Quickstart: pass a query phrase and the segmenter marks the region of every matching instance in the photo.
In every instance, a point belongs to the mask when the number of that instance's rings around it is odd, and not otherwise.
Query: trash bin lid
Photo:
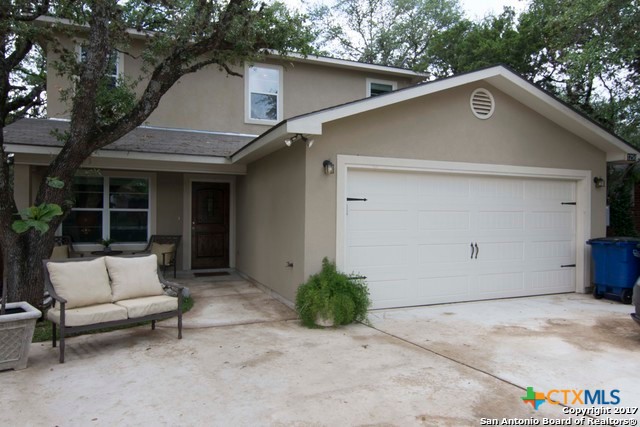
[[[589,239],[586,243],[590,245],[595,243],[596,244],[610,244],[623,243],[636,244],[640,244],[640,238],[630,237],[605,237],[601,238]]]

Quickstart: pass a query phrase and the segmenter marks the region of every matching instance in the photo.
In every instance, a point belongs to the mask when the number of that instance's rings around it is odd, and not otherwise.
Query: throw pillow
[[[105,257],[108,273],[112,281],[111,285],[112,289],[112,301],[119,301],[133,298],[162,295],[164,291],[157,275],[157,258],[155,254],[149,256],[128,258],[124,257],[113,257],[109,256]]]
[[[93,260],[85,261],[61,262],[47,262],[47,269],[49,273],[50,280],[57,294],[67,300],[66,307],[68,309],[98,304],[110,303],[112,298],[110,285],[104,258],[98,258]]]

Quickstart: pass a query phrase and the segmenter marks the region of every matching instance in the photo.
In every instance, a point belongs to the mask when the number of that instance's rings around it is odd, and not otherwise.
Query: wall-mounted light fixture
[[[323,163],[324,173],[326,175],[330,175],[335,173],[335,168],[333,163],[329,160],[325,160]]]
[[[6,158],[6,162],[8,165],[12,165],[14,164],[15,154],[10,152],[11,153],[7,153]]]
[[[291,147],[291,145],[295,142],[299,140],[305,141],[307,145],[308,148],[311,148],[315,141],[312,139],[308,138],[301,134],[296,134],[290,138],[285,139],[284,142],[287,147]]]
[[[605,179],[601,177],[594,177],[593,181],[595,185],[595,188],[601,188],[605,187]]]

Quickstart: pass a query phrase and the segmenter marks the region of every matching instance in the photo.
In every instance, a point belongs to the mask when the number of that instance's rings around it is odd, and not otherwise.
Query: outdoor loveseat
[[[47,317],[52,323],[52,345],[56,347],[56,324],[60,332],[60,344],[59,357],[60,363],[64,363],[65,338],[68,334],[127,324],[150,321],[153,330],[156,321],[176,316],[178,317],[178,338],[182,339],[182,304],[184,287],[165,280],[158,271],[157,257],[153,254],[149,256],[106,257],[94,258],[72,258],[54,261],[48,260],[43,261],[45,285],[53,300],[53,306],[47,313]]]

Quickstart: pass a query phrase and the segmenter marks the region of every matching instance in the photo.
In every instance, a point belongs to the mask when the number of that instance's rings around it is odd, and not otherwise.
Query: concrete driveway
[[[340,329],[310,330],[301,328],[292,310],[236,276],[178,280],[191,286],[197,305],[185,317],[184,340],[177,340],[173,322],[166,322],[155,331],[141,328],[70,338],[67,345],[67,363],[57,364],[57,350],[46,343],[32,345],[28,370],[0,372],[0,408],[4,425],[54,426],[195,425],[248,426],[394,425],[465,426],[486,424],[493,419],[516,418],[544,424],[544,418],[578,424],[583,417],[566,415],[561,406],[545,402],[536,410],[521,401],[528,386],[541,393],[552,389],[603,390],[619,389],[620,407],[640,406],[640,387],[637,374],[640,328],[628,317],[629,306],[574,294],[436,306],[371,312],[371,326],[355,325]],[[640,414],[610,416],[638,421]]]

